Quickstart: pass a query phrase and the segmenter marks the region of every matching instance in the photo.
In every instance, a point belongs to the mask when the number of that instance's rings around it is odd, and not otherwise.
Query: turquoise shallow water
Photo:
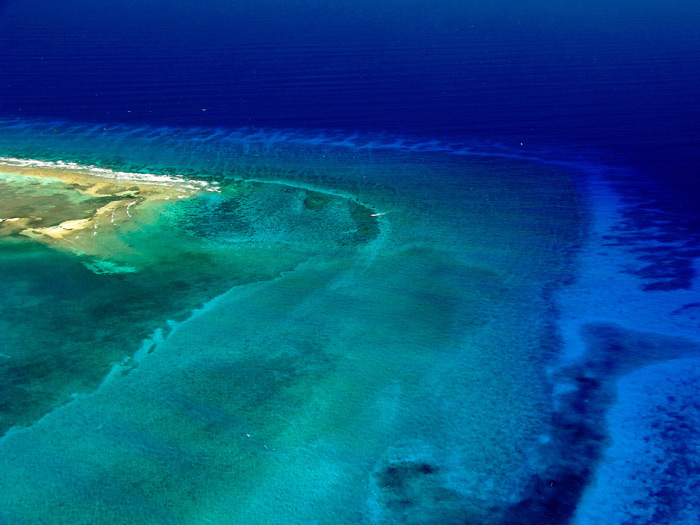
[[[49,512],[56,523],[353,522],[451,523],[469,520],[498,522],[519,501],[542,464],[534,460],[551,430],[550,387],[543,368],[556,348],[551,291],[567,279],[581,224],[577,193],[564,170],[527,161],[394,148],[364,148],[296,141],[221,140],[213,130],[199,138],[169,129],[123,130],[37,124],[3,131],[0,142],[4,156],[76,162],[132,172],[180,174],[219,183],[221,191],[167,204],[155,215],[132,207],[138,228],[126,231],[97,268],[94,260],[12,236],[2,243],[4,275],[12,275],[10,293],[4,296],[3,422],[2,513],[10,521],[34,523]],[[110,272],[105,260],[131,271]]]
[[[616,525],[699,523],[700,325],[700,184],[700,103],[700,2],[688,0],[561,2],[287,2],[133,2],[0,0],[0,398],[0,523],[440,523]]]
[[[629,186],[636,174],[558,152],[511,151],[497,144],[455,143],[333,132],[103,126],[43,121],[0,122],[0,266],[4,278],[0,322],[0,516],[5,523],[576,523],[692,522],[698,514],[691,487],[697,478],[693,452],[697,414],[698,299],[691,235]],[[41,236],[48,227],[93,216],[82,231],[59,240]]]

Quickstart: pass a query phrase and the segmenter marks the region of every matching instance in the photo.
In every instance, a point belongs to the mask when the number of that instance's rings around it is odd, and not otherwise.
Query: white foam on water
[[[522,142],[513,141],[511,145],[498,141],[457,140],[402,136],[387,133],[371,132],[349,132],[341,130],[315,129],[194,127],[190,128],[163,127],[133,127],[112,124],[86,125],[71,122],[34,120],[21,123],[11,120],[0,120],[0,129],[23,129],[30,132],[35,131],[57,130],[63,133],[83,135],[98,131],[109,134],[112,138],[138,137],[146,140],[184,143],[191,142],[201,144],[210,142],[235,145],[259,145],[271,149],[277,146],[292,145],[349,149],[360,151],[388,150],[423,153],[444,153],[465,156],[507,158],[547,162],[581,162],[585,158],[579,153],[562,149],[529,147],[525,148]]]
[[[119,171],[92,165],[85,165],[74,162],[56,161],[46,161],[35,159],[27,159],[11,157],[0,157],[0,165],[13,167],[51,169],[76,171],[85,172],[91,175],[127,182],[133,182],[150,183],[164,185],[171,185],[176,184],[188,189],[198,190],[219,191],[217,182],[187,178],[182,175],[164,175],[149,173],[140,173]]]

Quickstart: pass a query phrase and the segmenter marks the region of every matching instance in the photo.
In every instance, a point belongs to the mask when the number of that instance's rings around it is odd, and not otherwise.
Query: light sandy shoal
[[[0,218],[0,237],[7,237],[21,232],[27,229],[34,220],[34,219],[27,217],[13,217],[11,218]]]

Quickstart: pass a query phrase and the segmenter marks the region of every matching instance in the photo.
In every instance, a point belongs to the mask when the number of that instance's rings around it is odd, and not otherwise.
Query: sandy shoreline
[[[217,191],[216,187],[203,181],[193,181],[178,177],[118,172],[105,169],[18,159],[0,159],[0,181],[17,189],[22,198],[22,216],[0,217],[0,237],[19,235],[59,248],[90,254],[90,240],[98,235],[113,234],[116,227],[123,227],[129,224],[144,206],[196,196],[205,191]],[[63,199],[61,212],[69,217],[58,221],[48,213],[51,208],[46,202],[52,195],[59,196]],[[4,208],[11,212],[12,207],[8,205]]]

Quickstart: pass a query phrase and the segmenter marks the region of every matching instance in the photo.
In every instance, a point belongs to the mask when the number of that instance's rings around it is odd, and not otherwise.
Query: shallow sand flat
[[[0,219],[0,237],[6,237],[20,233],[28,228],[28,226],[35,220],[29,217],[12,217],[10,218]]]

